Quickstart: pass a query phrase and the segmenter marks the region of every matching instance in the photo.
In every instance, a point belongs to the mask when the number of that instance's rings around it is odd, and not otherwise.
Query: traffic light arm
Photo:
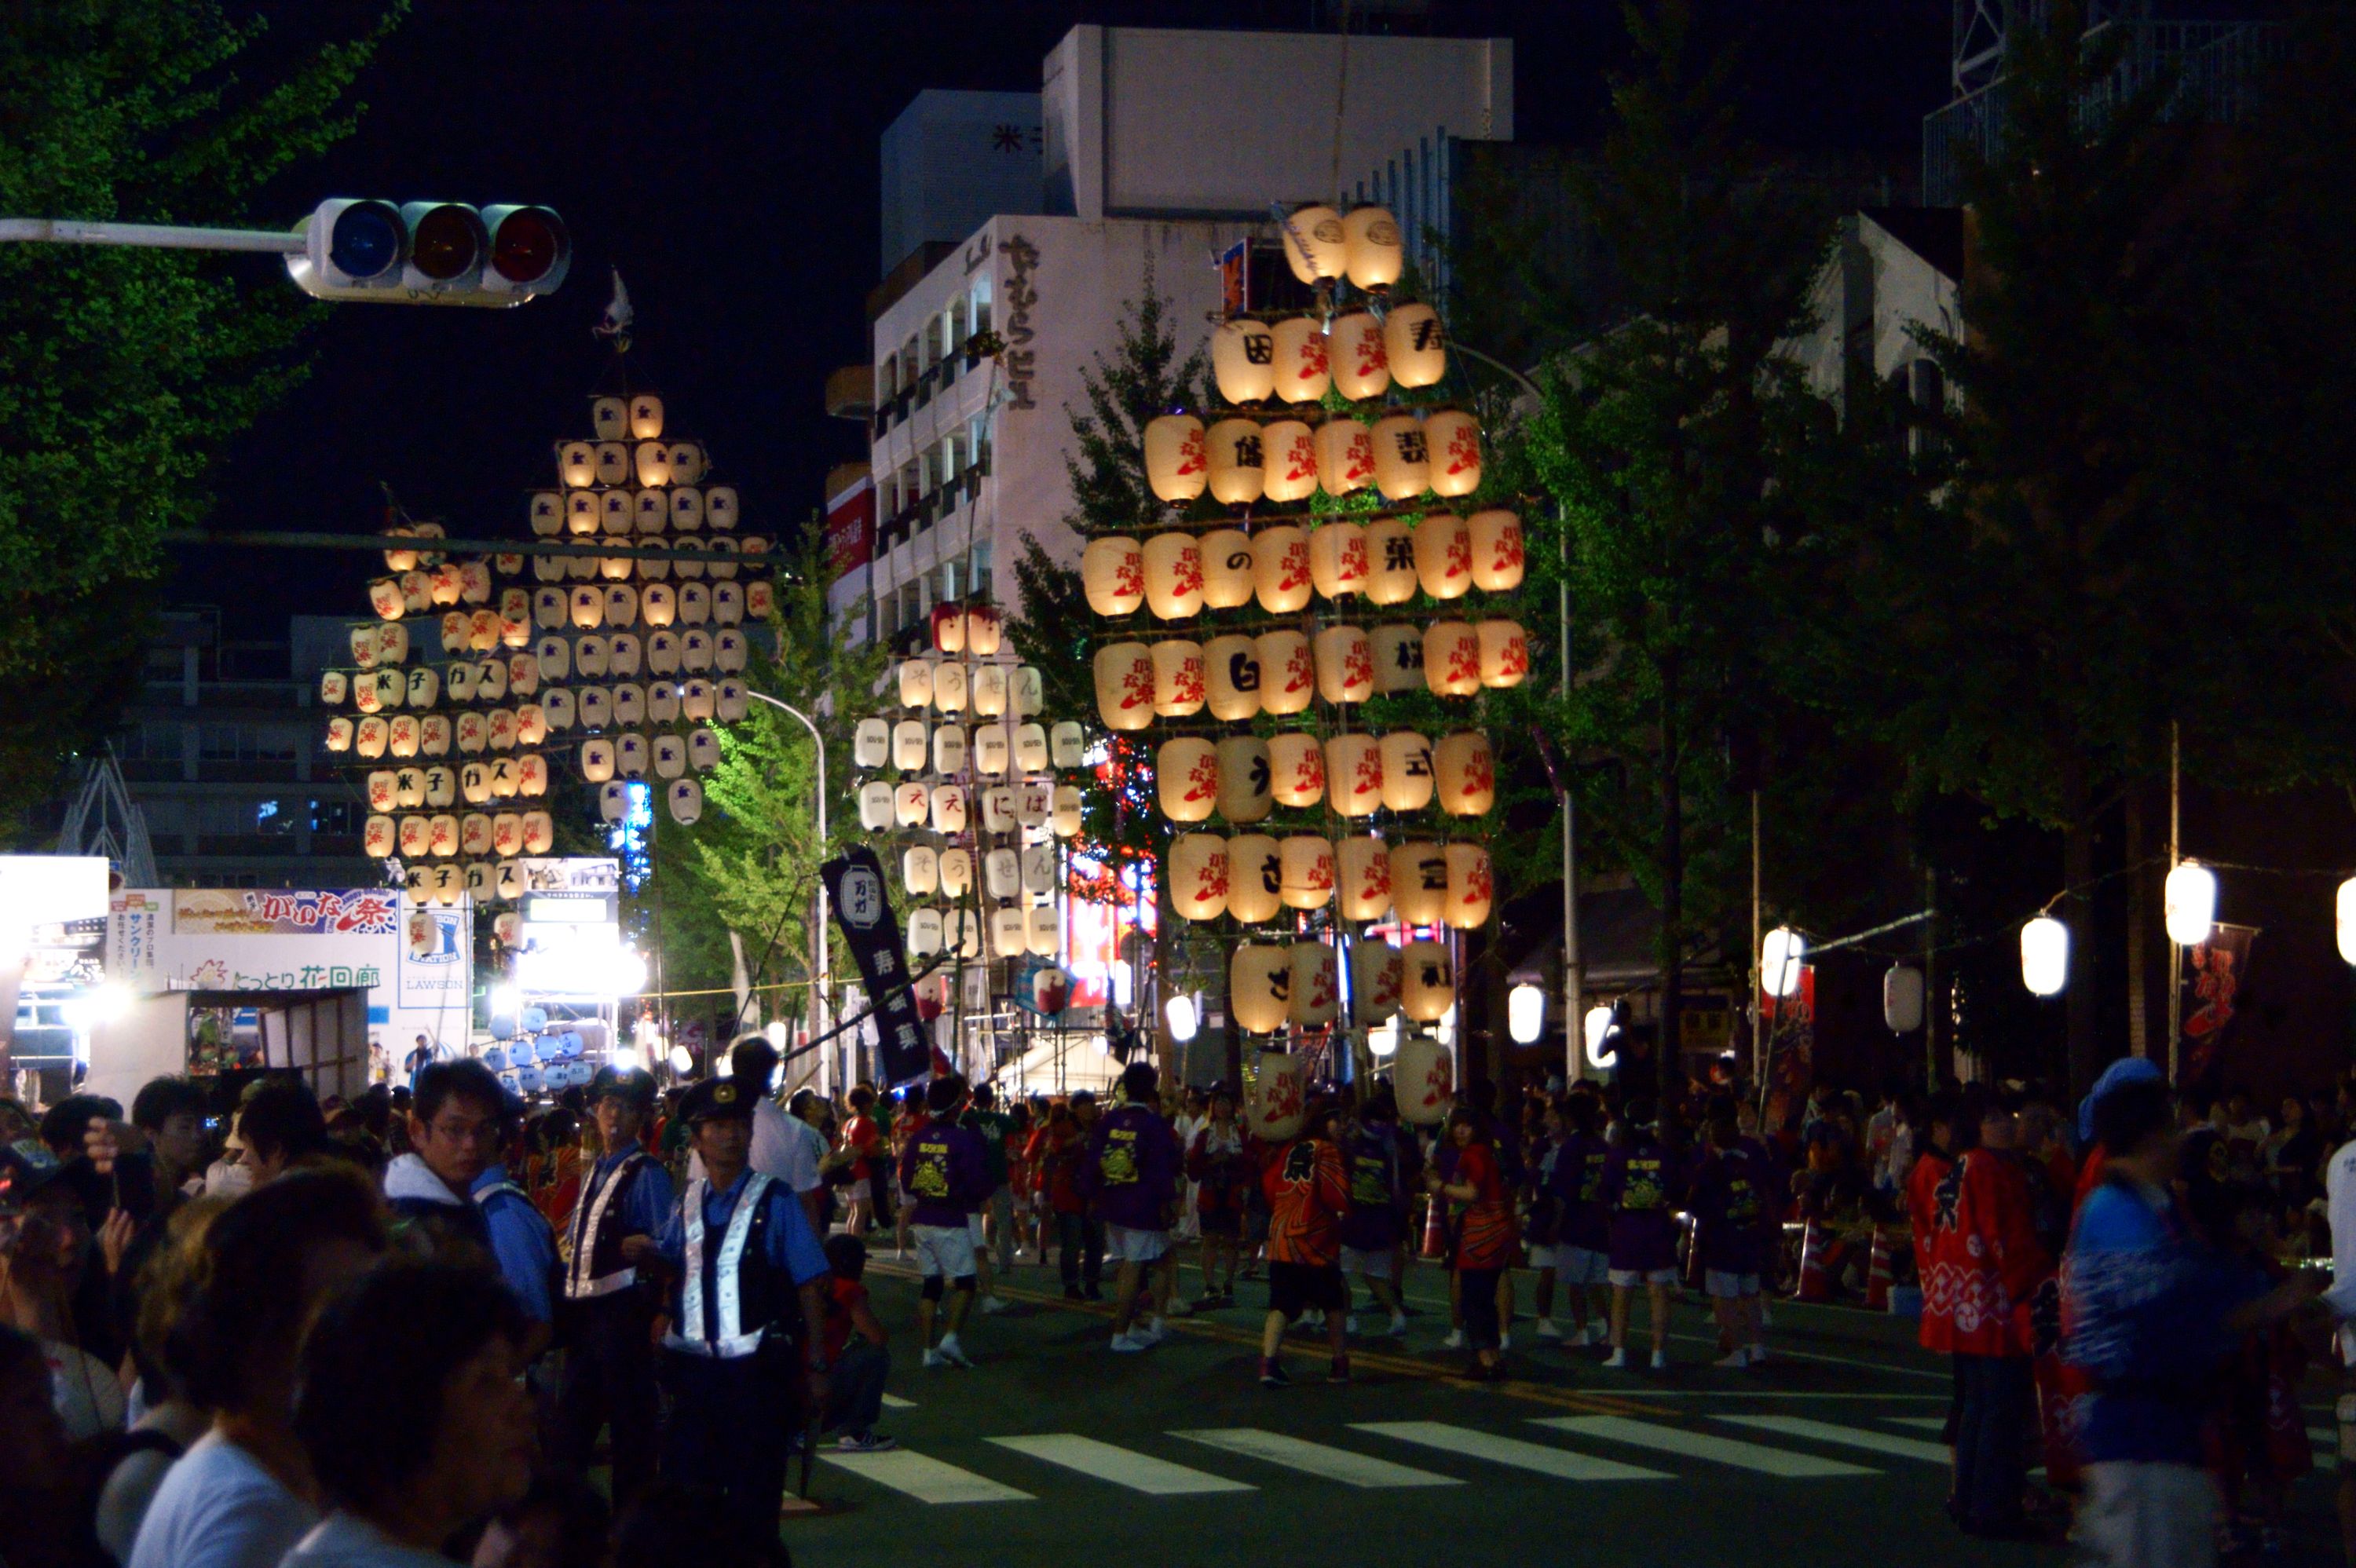
[[[51,243],[279,254],[302,254],[307,243],[304,228],[289,231],[252,230],[219,228],[41,219],[0,219],[0,242]]]

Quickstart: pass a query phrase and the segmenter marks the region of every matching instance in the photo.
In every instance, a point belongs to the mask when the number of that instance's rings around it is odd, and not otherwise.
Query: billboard
[[[829,499],[825,528],[825,549],[830,581],[868,564],[873,558],[875,528],[875,491],[872,476],[862,477],[841,494]]]

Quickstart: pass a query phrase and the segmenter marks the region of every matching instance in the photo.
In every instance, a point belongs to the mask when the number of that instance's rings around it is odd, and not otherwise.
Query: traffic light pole
[[[276,254],[302,254],[308,242],[304,229],[279,231],[102,221],[0,218],[0,242],[45,243]]]

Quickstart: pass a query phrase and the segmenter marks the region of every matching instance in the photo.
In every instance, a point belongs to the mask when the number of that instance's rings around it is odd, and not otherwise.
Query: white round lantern
[[[1385,517],[1365,526],[1363,536],[1365,554],[1365,570],[1359,587],[1372,603],[1385,606],[1404,603],[1413,597],[1418,586],[1410,530],[1403,518]]]
[[[1228,723],[1248,720],[1260,711],[1261,672],[1255,641],[1248,636],[1230,635],[1215,638],[1202,646],[1206,704],[1214,718]]]
[[[1262,498],[1265,484],[1264,442],[1257,421],[1231,418],[1213,424],[1205,434],[1207,486],[1213,497],[1223,505],[1244,506]]]
[[[1317,941],[1293,944],[1289,952],[1290,976],[1288,1014],[1290,1023],[1310,1029],[1331,1023],[1338,1015],[1340,994],[1337,955],[1334,947]]]
[[[1275,381],[1275,345],[1272,328],[1265,322],[1241,317],[1224,321],[1213,332],[1210,347],[1214,379],[1221,399],[1231,405],[1261,402],[1273,395]]]
[[[1402,950],[1401,1007],[1409,1019],[1419,1022],[1438,1022],[1455,1003],[1455,980],[1453,965],[1446,944],[1433,940],[1408,943]]]
[[[951,775],[964,771],[968,757],[968,739],[965,727],[956,724],[944,724],[937,727],[932,734],[932,756],[933,771],[942,775]]]
[[[1229,963],[1229,1012],[1236,1024],[1249,1033],[1270,1033],[1283,1027],[1287,1019],[1290,984],[1290,957],[1284,946],[1248,943],[1237,945]],[[1265,1080],[1269,1058],[1262,1058],[1261,1072]]]
[[[1218,795],[1219,771],[1214,743],[1196,737],[1180,737],[1162,742],[1156,754],[1156,795],[1163,816],[1175,822],[1193,823],[1208,819],[1215,807]]]
[[[1311,204],[1296,209],[1279,223],[1287,261],[1298,282],[1309,284],[1340,280],[1345,275],[1349,251],[1348,232],[1343,218],[1333,208]]]
[[[933,788],[930,798],[930,812],[933,827],[937,831],[948,834],[958,834],[966,831],[969,824],[969,804],[966,791],[961,785],[943,784]]]
[[[1171,895],[1174,911],[1184,920],[1198,922],[1215,919],[1226,911],[1228,874],[1226,840],[1215,834],[1188,833],[1176,836],[1170,848]]]
[[[1411,538],[1417,577],[1424,592],[1437,600],[1450,600],[1462,596],[1472,585],[1472,547],[1469,528],[1465,520],[1449,512],[1436,512],[1424,516],[1415,526]]]
[[[899,700],[903,706],[918,709],[927,708],[933,702],[935,667],[933,661],[923,659],[911,659],[899,664],[897,674]]]
[[[1423,428],[1430,453],[1430,483],[1432,492],[1446,498],[1470,495],[1481,485],[1482,453],[1478,422],[1471,414],[1456,410],[1444,410],[1430,414]]]
[[[971,751],[975,771],[985,777],[1001,777],[1007,773],[1012,760],[1013,749],[1007,727],[1001,721],[976,727],[973,734]]]
[[[1318,427],[1315,438],[1319,485],[1327,495],[1339,497],[1355,492],[1374,478],[1376,471],[1374,441],[1366,424],[1344,415],[1334,415]]]
[[[904,782],[894,789],[894,812],[896,824],[903,827],[916,827],[923,826],[930,814],[932,791],[922,783]]]
[[[944,848],[939,852],[938,864],[939,887],[943,896],[951,900],[963,898],[972,890],[974,874],[971,852],[963,848]]]
[[[1287,525],[1261,529],[1250,538],[1255,594],[1261,608],[1274,614],[1290,614],[1307,608],[1313,587],[1309,536],[1302,528]]]
[[[1385,349],[1394,381],[1402,388],[1416,389],[1435,385],[1444,378],[1447,368],[1445,334],[1436,312],[1429,304],[1414,303],[1393,306],[1384,323]]]
[[[1477,632],[1472,624],[1459,620],[1438,620],[1428,625],[1423,635],[1422,670],[1430,690],[1440,696],[1461,697],[1477,694],[1482,685],[1481,641]]]
[[[1445,923],[1454,929],[1472,930],[1486,923],[1494,903],[1494,880],[1490,858],[1485,848],[1474,844],[1452,843],[1446,846],[1443,853],[1447,881],[1447,901],[1443,916]]]
[[[1166,532],[1147,539],[1142,551],[1147,606],[1156,617],[1165,620],[1188,619],[1200,613],[1204,606],[1205,572],[1199,547],[1193,535],[1182,532]]]
[[[1077,721],[1065,720],[1056,723],[1049,731],[1048,741],[1051,763],[1057,768],[1076,768],[1082,765],[1086,749],[1086,731]]]
[[[1216,798],[1217,815],[1229,823],[1248,824],[1265,820],[1273,806],[1268,744],[1257,737],[1246,735],[1224,738],[1216,743],[1218,791]]]
[[[1807,946],[1804,937],[1789,927],[1778,926],[1767,933],[1762,947],[1761,987],[1769,996],[1789,998],[1799,991]]]
[[[1381,325],[1369,312],[1355,311],[1336,316],[1329,325],[1327,349],[1333,388],[1344,398],[1355,401],[1380,397],[1388,389],[1391,379]]]
[[[968,667],[958,660],[945,660],[937,666],[934,674],[933,703],[936,708],[943,711],[954,712],[965,710],[969,695],[967,683]]]
[[[2214,872],[2204,865],[2186,860],[2174,867],[2165,878],[2163,890],[2164,924],[2170,942],[2181,946],[2195,946],[2208,940],[2213,929],[2218,884]]]
[[[1146,729],[1153,719],[1154,666],[1151,650],[1141,642],[1122,642],[1102,645],[1094,656],[1094,682],[1100,718],[1108,729],[1119,733]]]
[[[1370,559],[1365,530],[1355,523],[1333,522],[1323,525],[1310,535],[1310,564],[1312,585],[1319,595],[1331,601],[1365,592],[1370,570]]]
[[[1521,624],[1509,619],[1492,619],[1480,622],[1474,628],[1478,639],[1480,683],[1484,688],[1504,688],[1519,685],[1528,674],[1530,661],[1526,636]]]
[[[1168,414],[1149,420],[1143,432],[1143,455],[1150,485],[1156,497],[1172,504],[1191,501],[1203,494],[1207,477],[1205,428],[1201,420],[1191,414]]]
[[[1254,640],[1260,668],[1260,705],[1263,712],[1281,717],[1303,712],[1314,699],[1317,689],[1317,664],[1308,638],[1298,631],[1281,630],[1263,633]]]
[[[1023,773],[1044,773],[1051,764],[1051,749],[1046,728],[1035,722],[1024,722],[1014,727],[1012,736],[1012,761],[1013,772]]]
[[[1494,805],[1494,762],[1487,738],[1481,731],[1459,731],[1440,738],[1434,749],[1437,793],[1442,811],[1454,816],[1485,816]]]
[[[1524,538],[1519,517],[1511,511],[1491,509],[1474,513],[1466,522],[1472,544],[1472,585],[1485,592],[1510,592],[1522,585],[1526,566]]]
[[[1387,848],[1379,839],[1364,835],[1344,837],[1336,842],[1336,904],[1342,919],[1362,923],[1381,918],[1391,908],[1390,869]]]
[[[1263,451],[1264,498],[1270,502],[1287,504],[1306,500],[1317,491],[1315,432],[1305,421],[1285,420],[1269,422],[1262,430]]]
[[[2067,924],[2053,916],[2041,914],[2026,923],[2021,933],[2022,976],[2025,987],[2034,995],[2044,998],[2059,995],[2066,988],[2069,976],[2070,935]]]
[[[1353,208],[1343,220],[1345,274],[1355,287],[1369,292],[1386,290],[1399,279],[1405,265],[1403,237],[1398,222],[1388,208],[1373,204]]]
[[[1387,1019],[1399,1009],[1402,972],[1398,950],[1379,939],[1366,938],[1352,944],[1349,965],[1355,1017],[1362,1023]]]
[[[1333,901],[1334,887],[1334,857],[1331,841],[1317,835],[1294,835],[1280,841],[1280,898],[1285,907],[1301,910],[1322,909]]]
[[[1204,579],[1204,605],[1208,610],[1236,609],[1250,603],[1255,592],[1255,567],[1250,539],[1238,529],[1224,528],[1206,533],[1197,541]]]
[[[1290,731],[1272,736],[1266,742],[1270,777],[1269,787],[1275,803],[1291,808],[1312,806],[1323,799],[1327,785],[1324,752],[1316,735]]]
[[[1051,830],[1056,837],[1074,838],[1080,833],[1083,826],[1083,802],[1080,789],[1072,785],[1059,785],[1055,788],[1050,821]]]
[[[1324,742],[1327,796],[1333,809],[1343,817],[1355,818],[1372,815],[1383,805],[1383,763],[1378,741],[1371,735],[1356,732],[1333,735]]]
[[[1203,710],[1207,698],[1205,649],[1201,644],[1186,639],[1167,639],[1151,645],[1155,686],[1153,709],[1157,716],[1166,718],[1188,717]]]
[[[884,767],[890,755],[891,728],[883,719],[872,717],[859,721],[853,731],[853,764],[864,770]]]
[[[1392,1072],[1395,1098],[1402,1121],[1412,1125],[1435,1128],[1444,1122],[1453,1104],[1454,1090],[1452,1060],[1447,1049],[1430,1036],[1412,1036],[1401,1041],[1393,1058]]]
[[[1421,495],[1430,485],[1430,466],[1424,428],[1412,413],[1395,412],[1376,421],[1370,434],[1376,487],[1387,499],[1399,502]]]
[[[1145,583],[1142,546],[1133,538],[1118,536],[1091,539],[1083,551],[1081,568],[1084,592],[1092,611],[1102,616],[1118,616],[1131,613],[1145,601]]]
[[[1227,913],[1242,923],[1258,924],[1274,919],[1282,908],[1281,849],[1273,837],[1254,834],[1235,836],[1227,841],[1228,876]]]
[[[1269,1145],[1282,1143],[1298,1136],[1306,1117],[1306,1065],[1302,1059],[1290,1055],[1269,1052],[1260,1055],[1256,1076],[1245,1113],[1247,1131]],[[1290,958],[1279,948],[1276,952],[1286,967],[1284,989],[1290,991]]]
[[[1337,704],[1363,702],[1374,694],[1374,670],[1372,646],[1365,629],[1353,625],[1328,626],[1319,632],[1313,647],[1318,693],[1326,701]]]
[[[1312,404],[1321,402],[1331,385],[1325,341],[1317,320],[1311,317],[1290,317],[1273,325],[1275,389],[1278,399],[1285,403]]]

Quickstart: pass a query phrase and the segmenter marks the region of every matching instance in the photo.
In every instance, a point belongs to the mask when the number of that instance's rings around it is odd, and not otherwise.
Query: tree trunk
[[[1662,890],[1657,957],[1661,978],[1659,1019],[1656,1029],[1656,1090],[1665,1099],[1682,1090],[1681,1023],[1682,999],[1682,913],[1685,859],[1682,839],[1681,757],[1677,728],[1677,683],[1673,670],[1663,668],[1660,709],[1662,744],[1660,872]]]
[[[2071,814],[2064,837],[2065,920],[2070,934],[2069,976],[2064,996],[2067,1040],[2067,1067],[2072,1102],[2088,1093],[2102,1066],[2098,1034],[2093,889],[2095,825],[2088,809],[2090,794],[2082,763],[2073,759],[2064,768],[2065,809]]]

